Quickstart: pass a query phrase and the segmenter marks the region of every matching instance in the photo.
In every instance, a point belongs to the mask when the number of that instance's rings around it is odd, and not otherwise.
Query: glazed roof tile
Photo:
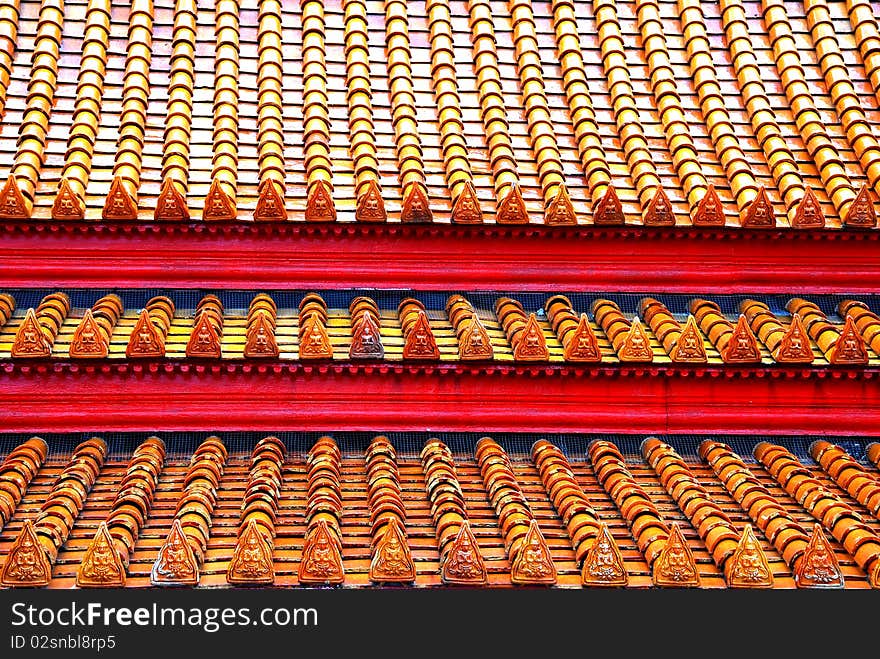
[[[141,588],[160,581],[182,582],[178,575],[156,571],[176,518],[190,521],[176,530],[190,539],[196,575],[192,582],[207,588],[242,582],[228,566],[251,525],[267,540],[270,575],[258,582],[285,588],[308,582],[308,537],[317,532],[316,513],[330,522],[323,531],[339,539],[338,581],[348,587],[366,587],[376,582],[375,556],[393,516],[413,570],[396,578],[422,588],[442,586],[450,547],[467,519],[488,586],[513,586],[523,574],[554,576],[557,588],[610,585],[644,588],[657,584],[704,587],[830,587],[871,588],[878,566],[876,469],[865,458],[869,440],[850,438],[838,445],[817,437],[788,437],[769,442],[739,437],[714,438],[568,435],[549,437],[507,435],[481,440],[468,436],[391,435],[387,438],[345,433],[316,437],[289,433],[267,438],[253,433],[229,433],[214,438],[192,431],[148,439],[146,433],[88,439],[62,435],[48,437],[50,449],[40,439],[12,436],[3,439],[0,504],[0,570],[7,585],[36,585],[35,575],[52,588],[89,587],[100,576],[90,571],[86,557],[105,529],[119,552],[115,584]],[[44,553],[46,574],[17,573],[17,540],[31,532]],[[594,551],[605,552],[601,566],[616,565],[619,575],[589,569]],[[375,481],[368,474],[378,469],[386,476]],[[674,550],[684,562],[665,559]],[[533,551],[522,556],[524,539]]]
[[[612,186],[627,224],[663,219],[648,211],[662,188],[676,225],[691,225],[711,184],[728,227],[745,223],[764,188],[776,227],[794,224],[808,188],[818,204],[807,220],[833,227],[877,224],[873,211],[880,173],[875,123],[880,117],[880,68],[877,23],[868,2],[811,0],[805,4],[732,0],[696,4],[688,0],[601,0],[581,6],[562,0],[520,2],[447,0],[427,3],[310,2],[288,7],[274,2],[239,8],[235,2],[148,1],[89,12],[86,0],[0,3],[0,21],[9,26],[0,51],[0,88],[5,88],[5,109],[0,126],[0,177],[14,174],[29,217],[48,220],[62,177],[84,203],[86,220],[101,220],[113,177],[119,176],[141,220],[153,218],[163,181],[170,177],[198,221],[214,178],[240,221],[252,219],[265,179],[273,178],[288,220],[303,220],[315,179],[323,180],[341,221],[353,221],[369,189],[378,190],[389,221],[399,221],[402,206],[424,200],[434,222],[447,222],[470,181],[484,222],[529,220],[540,224],[563,183],[578,224],[602,223],[595,215]],[[515,185],[521,193],[525,211],[498,218]],[[84,39],[91,13],[96,39]]]

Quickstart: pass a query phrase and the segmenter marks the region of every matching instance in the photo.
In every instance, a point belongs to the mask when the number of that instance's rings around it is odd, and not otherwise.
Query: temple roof
[[[832,227],[876,227],[874,195],[880,190],[880,146],[874,133],[880,99],[877,22],[867,0],[789,2],[606,0],[592,2],[489,0],[249,2],[233,0],[123,3],[45,0],[1,3],[0,18],[7,36],[0,51],[0,181],[13,174],[18,190],[4,189],[4,215],[11,218],[253,220],[356,220],[556,223]]]

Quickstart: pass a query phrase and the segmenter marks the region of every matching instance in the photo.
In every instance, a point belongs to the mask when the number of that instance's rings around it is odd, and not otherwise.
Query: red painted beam
[[[751,293],[787,291],[875,293],[880,272],[880,232],[719,229],[621,227],[617,228],[524,226],[380,225],[348,224],[316,225],[301,223],[265,224],[234,223],[157,224],[148,222],[127,224],[33,222],[0,225],[4,235],[0,279],[6,287],[182,287],[251,288],[256,281],[264,288],[321,288],[354,287],[408,288],[426,290],[534,290]]]
[[[849,434],[880,436],[880,372],[827,369],[600,368],[576,369],[566,367],[478,368],[344,365],[312,366],[274,363],[254,366],[246,373],[240,364],[197,366],[163,363],[146,365],[138,371],[106,365],[71,368],[71,364],[50,364],[46,369],[17,367],[0,382],[0,423],[6,432],[47,432],[297,430],[534,432]]]

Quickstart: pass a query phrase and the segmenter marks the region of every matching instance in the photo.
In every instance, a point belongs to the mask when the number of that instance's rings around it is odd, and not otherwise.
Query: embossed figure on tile
[[[856,197],[853,201],[847,214],[845,221],[846,226],[862,228],[874,228],[876,225],[876,216],[869,188],[865,185],[860,190]]]
[[[520,584],[555,584],[557,579],[557,572],[548,548],[535,519],[530,522],[528,531],[523,539],[523,543],[513,561],[511,576],[513,583]]]
[[[415,577],[415,569],[404,537],[396,518],[392,518],[387,525],[376,547],[370,569],[370,578],[374,581],[412,581]]]
[[[813,361],[813,353],[803,323],[798,314],[794,314],[788,330],[781,340],[774,357],[777,361],[784,362],[788,362],[809,363]]]
[[[843,588],[844,580],[837,559],[818,523],[814,525],[813,532],[806,550],[802,556],[795,572],[796,583],[800,587],[835,588]]]
[[[125,581],[125,572],[119,554],[113,545],[113,541],[107,529],[106,523],[102,522],[95,536],[80,565],[76,578],[77,585],[81,587],[94,586],[123,586]]]
[[[151,582],[155,584],[186,584],[195,585],[199,580],[198,567],[192,549],[182,528],[180,521],[175,519],[166,541],[160,550],[151,572]]]
[[[733,587],[766,588],[773,587],[773,578],[766,557],[750,525],[746,524],[736,550],[729,560],[730,564],[728,579],[728,584]]]
[[[238,542],[227,572],[227,581],[231,583],[272,583],[274,576],[272,560],[272,546],[268,539],[259,531],[255,521],[251,520],[247,525],[239,538]]]
[[[26,520],[22,529],[7,555],[0,579],[0,585],[7,586],[43,586],[48,585],[51,569],[48,559],[38,540],[31,521]]]
[[[27,310],[26,315],[16,334],[11,353],[13,357],[49,357],[51,353],[51,346],[36,318],[35,311],[31,308]]]
[[[359,199],[356,211],[356,219],[363,221],[385,221],[387,217],[384,205],[378,185],[375,180],[370,180],[367,187],[367,190]]]
[[[528,215],[520,192],[518,186],[512,186],[508,194],[499,206],[497,214],[497,222],[503,224],[521,224],[528,223]]]
[[[673,523],[670,527],[670,533],[665,546],[653,566],[653,577],[655,585],[662,586],[699,586],[699,577],[693,557],[678,525]]]
[[[600,532],[585,558],[582,573],[582,580],[585,585],[604,586],[625,586],[627,582],[627,575],[620,552],[609,531],[607,525],[603,523],[600,527]]]
[[[300,571],[300,581],[304,583],[342,583],[344,576],[339,548],[331,537],[327,524],[322,519],[307,538],[303,550],[303,556]]]
[[[445,581],[449,583],[483,583],[486,579],[486,574],[484,564],[474,537],[466,521],[461,527],[449,550],[442,568],[442,573]]]
[[[775,225],[775,221],[771,204],[765,188],[761,186],[758,191],[758,193],[746,212],[746,216],[743,222],[743,227],[767,227]]]

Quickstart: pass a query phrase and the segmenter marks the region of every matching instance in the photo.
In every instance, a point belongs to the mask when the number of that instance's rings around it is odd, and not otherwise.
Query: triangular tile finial
[[[870,189],[864,184],[852,202],[844,220],[844,226],[851,228],[875,228],[877,225],[877,218]]]
[[[622,555],[618,546],[605,523],[601,523],[598,535],[585,557],[581,573],[582,583],[586,586],[617,587],[625,587],[629,581]]]
[[[6,560],[0,573],[0,585],[7,587],[40,587],[47,586],[51,577],[51,564],[45,551],[40,543],[31,520],[25,520],[22,528],[6,556]]]
[[[555,196],[545,211],[545,223],[548,225],[558,226],[563,225],[573,225],[577,224],[577,219],[575,211],[565,185],[561,184]]]
[[[688,319],[676,343],[670,351],[670,357],[673,362],[686,363],[706,363],[708,359],[705,349],[703,339],[699,332],[694,315],[689,315]]]
[[[140,313],[135,325],[130,335],[126,350],[126,356],[130,358],[160,358],[165,356],[165,337],[152,321],[147,310],[143,309]]]
[[[795,583],[800,588],[844,588],[845,582],[837,558],[826,537],[820,524],[816,523],[806,549],[796,565],[795,570]]]
[[[250,584],[254,585],[263,584],[271,585],[274,581],[273,546],[267,537],[261,533],[255,520],[251,519],[239,536],[234,552],[227,569],[227,582],[233,584]]]
[[[700,587],[700,581],[693,555],[677,523],[670,523],[669,528],[670,532],[665,545],[653,566],[652,577],[654,585],[665,587]]]
[[[415,568],[405,536],[396,517],[391,517],[385,526],[375,546],[369,572],[369,577],[372,582],[383,583],[412,583],[415,579]]]
[[[305,212],[305,220],[312,222],[331,222],[336,220],[337,216],[335,206],[329,186],[325,181],[318,179],[311,187],[308,194],[307,205]]]
[[[487,571],[476,540],[470,527],[469,521],[465,520],[460,527],[456,536],[450,545],[441,569],[441,577],[444,583],[449,584],[476,585],[484,585],[487,581]]]
[[[207,316],[202,314],[197,320],[191,332],[186,349],[186,357],[219,358],[222,356],[220,339],[213,325]]]
[[[69,357],[74,358],[107,358],[109,346],[94,318],[91,309],[86,309],[83,317],[75,330],[69,349]]]
[[[564,360],[572,362],[600,362],[602,358],[595,333],[593,331],[586,314],[582,312],[576,329],[569,337],[567,343],[564,349]]]
[[[150,579],[151,583],[156,586],[174,585],[187,586],[194,586],[198,584],[199,578],[199,567],[192,548],[179,519],[175,518],[168,535],[160,550],[151,570]]]
[[[300,359],[332,359],[333,355],[333,350],[324,323],[320,321],[316,313],[311,313],[305,320],[300,335],[300,340],[299,355]]]
[[[75,194],[66,178],[61,180],[52,208],[52,220],[74,221],[83,219],[85,214],[85,206],[81,199]]]
[[[499,224],[527,224],[529,221],[528,215],[520,188],[517,184],[513,184],[507,194],[498,206],[496,214],[496,222]]]
[[[426,314],[422,311],[419,311],[415,322],[406,338],[403,351],[403,355],[404,359],[426,359],[437,360],[440,356],[439,350],[431,327]]]
[[[618,354],[619,359],[624,362],[652,362],[654,356],[648,336],[643,325],[638,317],[634,317],[620,350]]]
[[[463,189],[454,203],[451,214],[451,222],[459,224],[475,224],[483,222],[483,215],[475,189],[471,181],[466,181]]]
[[[237,210],[232,200],[222,187],[221,183],[218,179],[214,179],[211,183],[204,202],[202,217],[203,221],[231,221],[237,219]]]
[[[536,314],[530,313],[526,323],[521,332],[519,340],[513,351],[514,359],[518,361],[545,361],[549,359],[549,352],[546,345],[546,341],[543,332],[538,324]]]
[[[557,572],[549,549],[538,525],[536,520],[532,519],[522,544],[514,557],[511,569],[511,579],[514,584],[521,585],[554,585],[557,581]]]
[[[709,184],[707,191],[698,204],[696,211],[691,219],[694,226],[704,226],[708,227],[725,225],[725,219],[722,204],[713,184]]]
[[[795,313],[788,329],[783,336],[773,355],[775,361],[782,363],[812,363],[814,356],[811,349],[808,335],[799,314]]]
[[[868,363],[868,355],[865,348],[865,343],[864,339],[856,327],[852,316],[847,315],[844,326],[831,352],[829,360],[832,364],[852,364],[859,365]]]
[[[102,218],[106,221],[133,221],[138,219],[138,211],[136,203],[127,190],[121,176],[115,176],[111,184],[102,212]]]
[[[657,187],[653,197],[644,215],[644,224],[647,226],[675,226],[675,219],[669,199],[662,187]]]
[[[471,360],[492,359],[494,355],[494,350],[489,337],[488,333],[476,314],[472,314],[470,318],[464,321],[464,327],[459,340],[459,356],[461,360]]]
[[[279,354],[279,349],[276,342],[275,331],[263,313],[257,313],[246,334],[246,343],[243,353],[246,358],[277,357]]]
[[[255,221],[262,222],[286,221],[288,217],[284,199],[283,192],[278,184],[273,179],[266,179],[260,188],[258,200],[253,215]]]
[[[190,221],[190,214],[186,199],[179,189],[175,181],[170,178],[166,178],[163,182],[154,214],[154,219],[158,221]]]
[[[407,223],[424,223],[431,222],[433,218],[426,190],[423,184],[419,182],[412,182],[404,189],[402,206],[400,216],[402,222]]]
[[[771,588],[773,584],[773,576],[765,554],[750,524],[745,524],[737,548],[725,564],[726,579],[728,586],[736,588]]]
[[[797,207],[792,224],[792,228],[823,228],[825,225],[825,218],[817,199],[811,188],[807,186],[803,197]]]
[[[618,226],[626,224],[622,206],[614,186],[609,185],[606,191],[594,209],[593,216],[595,225],[608,226]]]
[[[758,363],[762,360],[757,340],[749,325],[745,315],[740,314],[739,318],[727,345],[722,352],[721,355],[725,363]]]
[[[742,221],[742,226],[746,228],[760,228],[775,227],[776,223],[773,208],[768,195],[764,186],[759,187],[756,197],[752,201],[746,211],[745,216]]]
[[[358,198],[355,216],[357,221],[370,222],[385,222],[387,219],[387,214],[379,185],[375,179],[370,179],[367,184],[367,190]]]
[[[18,186],[16,177],[10,174],[0,191],[0,219],[7,219],[11,220],[26,219],[30,218],[30,212],[26,201]]]
[[[126,579],[126,572],[120,555],[115,546],[114,540],[109,532],[106,521],[101,523],[77,570],[76,581],[77,587],[124,587]]]
[[[303,549],[299,572],[299,582],[305,584],[341,584],[344,580],[344,572],[340,548],[337,541],[330,534],[329,528],[324,520],[319,520],[316,526],[306,537]]]
[[[352,340],[349,353],[350,358],[382,359],[384,356],[384,347],[382,343],[379,326],[371,313],[366,313],[361,319],[352,329]]]
[[[32,357],[39,358],[51,356],[52,347],[38,322],[33,308],[29,308],[20,326],[18,327],[11,352],[11,356],[16,358],[23,357]]]

